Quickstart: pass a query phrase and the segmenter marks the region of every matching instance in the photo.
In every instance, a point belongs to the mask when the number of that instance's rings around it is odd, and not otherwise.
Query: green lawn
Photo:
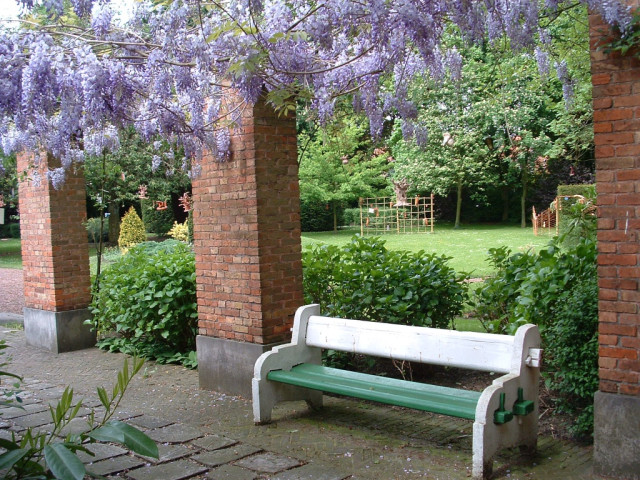
[[[381,236],[386,242],[386,248],[397,250],[407,250],[415,252],[421,250],[451,257],[450,264],[456,271],[467,272],[476,277],[482,277],[492,274],[492,268],[486,260],[488,249],[505,245],[515,252],[531,249],[537,250],[544,246],[550,241],[551,237],[547,235],[534,236],[532,229],[528,228],[523,229],[514,225],[466,225],[459,229],[454,229],[452,224],[444,223],[436,223],[434,233],[408,234],[392,234]],[[340,245],[348,243],[352,236],[360,233],[359,228],[351,228],[333,232],[303,233],[302,240],[303,246],[321,243]]]
[[[22,268],[21,253],[21,246],[20,239],[0,239],[0,268],[14,268],[18,269]]]
[[[444,223],[437,223],[433,234],[392,234],[382,236],[388,249],[402,249],[416,252],[421,250],[451,257],[450,264],[455,270],[469,273],[476,278],[492,274],[491,266],[486,262],[488,249],[505,245],[514,252],[530,249],[538,249],[547,244],[551,237],[547,235],[534,236],[531,228],[523,229],[517,226],[506,225],[468,225],[454,230],[452,224]],[[331,232],[303,233],[302,238],[303,246],[321,243],[343,245],[349,242],[353,235],[360,232],[358,228],[341,229],[338,233]],[[21,268],[20,239],[1,239],[0,244],[0,268]],[[95,248],[90,249],[92,272],[95,272]],[[105,264],[113,260],[114,252],[108,251]]]

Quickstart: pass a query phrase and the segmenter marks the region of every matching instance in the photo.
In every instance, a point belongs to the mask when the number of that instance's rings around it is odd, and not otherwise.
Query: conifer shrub
[[[118,240],[118,244],[121,249],[127,249],[140,243],[146,241],[146,236],[144,223],[135,211],[134,207],[130,207],[129,211],[123,217],[120,228],[120,234]]]

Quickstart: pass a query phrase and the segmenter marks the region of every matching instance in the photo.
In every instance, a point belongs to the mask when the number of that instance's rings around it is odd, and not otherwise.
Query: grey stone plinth
[[[91,314],[88,309],[83,309],[59,312],[28,308],[24,308],[24,326],[26,341],[28,345],[44,348],[55,353],[60,353],[93,347],[96,342],[96,335],[91,331],[89,326],[84,324],[85,320],[91,318]]]
[[[594,472],[600,475],[628,480],[640,480],[640,397],[600,392],[596,392],[594,406]]]
[[[251,383],[255,362],[261,354],[272,349],[277,344],[263,345],[205,336],[197,336],[198,371],[200,387],[207,390],[212,390],[232,395],[238,395],[250,398],[252,389]]]

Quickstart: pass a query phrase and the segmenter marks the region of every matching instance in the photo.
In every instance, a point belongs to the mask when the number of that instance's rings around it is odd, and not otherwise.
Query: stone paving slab
[[[242,444],[240,445],[236,445],[232,447],[213,451],[204,452],[193,456],[193,459],[201,463],[211,467],[215,467],[238,460],[261,451],[259,447],[255,447],[248,445]]]
[[[128,453],[128,450],[111,444],[103,444],[98,443],[87,446],[87,449],[94,453],[94,457],[84,452],[79,452],[78,457],[83,463],[90,464],[102,460],[119,456]]]
[[[137,469],[128,473],[127,476],[137,480],[183,480],[207,472],[208,468],[191,461],[185,460],[179,460],[174,462]]]
[[[150,438],[159,443],[184,443],[206,435],[201,429],[182,424],[171,424],[171,425],[147,431],[146,433]]]
[[[104,476],[115,474],[146,465],[142,459],[133,456],[123,455],[95,462],[87,466],[87,469],[92,473]]]
[[[203,437],[199,438],[192,441],[191,444],[206,450],[216,450],[228,447],[234,445],[238,443],[238,441],[223,436],[215,435],[210,435]]]
[[[283,455],[279,455],[271,452],[267,452],[244,458],[236,462],[235,465],[259,472],[276,473],[303,465],[300,461]]]
[[[327,470],[326,466],[321,466],[313,464],[308,464],[303,466],[282,472],[272,478],[272,480],[343,480],[351,476],[346,474]]]
[[[211,478],[217,480],[256,480],[260,478],[265,478],[253,471],[232,465],[225,465],[211,471],[205,478]]]

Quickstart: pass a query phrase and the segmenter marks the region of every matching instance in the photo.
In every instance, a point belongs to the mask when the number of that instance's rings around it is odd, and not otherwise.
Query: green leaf
[[[84,466],[77,456],[67,449],[63,444],[58,443],[54,443],[44,447],[44,457],[49,468],[56,478],[66,480],[83,480],[86,471]]]
[[[0,455],[0,470],[10,470],[14,464],[21,460],[29,451],[29,449],[21,448],[10,450]]]
[[[125,443],[125,437],[123,433],[120,429],[115,428],[112,424],[107,424],[94,430],[87,433],[88,437],[101,442],[111,442],[123,444]]]
[[[107,425],[123,436],[124,440],[122,443],[134,452],[141,455],[155,458],[159,457],[158,448],[155,442],[145,434],[139,430],[121,421],[114,420],[108,423]]]
[[[101,402],[103,406],[107,409],[109,408],[109,404],[110,404],[108,397],[108,396],[104,387],[98,387],[97,390],[98,395]]]

